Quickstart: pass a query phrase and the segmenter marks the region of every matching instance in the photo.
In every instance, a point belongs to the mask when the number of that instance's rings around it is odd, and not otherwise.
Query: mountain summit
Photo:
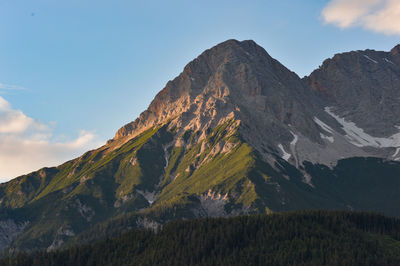
[[[179,76],[168,83],[156,96],[148,108],[134,121],[120,128],[107,144],[54,168],[45,168],[0,185],[0,203],[2,214],[0,225],[0,247],[26,249],[41,247],[51,250],[75,241],[88,241],[116,234],[127,228],[136,227],[157,228],[166,221],[214,216],[228,216],[302,209],[348,209],[378,211],[399,217],[400,196],[398,190],[400,183],[400,122],[398,116],[400,101],[400,62],[398,47],[389,52],[357,51],[335,55],[309,76],[302,79],[286,68],[253,41],[228,40],[206,51],[187,65]]]
[[[155,98],[146,111],[142,113],[137,120],[121,128],[116,135],[116,139],[126,136],[134,136],[146,129],[158,123],[162,123],[177,116],[197,111],[203,116],[213,122],[233,111],[239,107],[255,107],[263,110],[273,104],[274,96],[282,98],[286,95],[276,95],[275,91],[296,94],[299,98],[302,94],[300,90],[296,93],[296,89],[301,88],[302,84],[296,75],[288,70],[277,61],[270,57],[267,52],[253,41],[244,41],[228,40],[204,52],[197,58],[188,64],[180,75],[172,81],[168,82],[166,86]],[[197,109],[213,101],[220,106],[207,106],[208,112]],[[262,97],[271,96],[267,99],[271,104],[267,105]],[[223,108],[226,113],[220,114],[211,114],[215,112],[220,113]]]
[[[317,70],[302,80],[294,73],[287,69],[253,41],[244,41],[228,40],[204,52],[185,67],[183,72],[166,86],[155,98],[148,108],[137,120],[122,127],[117,133],[114,140],[129,139],[156,125],[170,121],[170,126],[179,128],[181,133],[187,130],[199,131],[203,137],[208,129],[216,126],[228,117],[241,122],[240,135],[269,162],[273,161],[276,153],[298,168],[304,161],[329,165],[334,164],[340,159],[357,156],[371,156],[392,159],[400,144],[398,136],[400,122],[397,114],[400,110],[400,89],[400,70],[395,48],[389,53],[370,50],[339,54],[328,60]],[[354,128],[349,128],[350,124],[354,124]]]
[[[241,123],[240,132],[241,136],[261,153],[268,157],[272,154],[281,152],[275,144],[280,143],[288,143],[292,141],[295,135],[290,131],[291,126],[318,143],[319,135],[315,133],[316,126],[312,114],[319,112],[318,106],[310,105],[314,96],[309,88],[301,81],[297,75],[286,68],[253,41],[244,41],[228,40],[206,51],[186,66],[181,74],[172,81],[168,82],[166,86],[155,98],[146,111],[142,113],[138,119],[122,127],[117,133],[114,140],[129,139],[156,125],[170,121],[169,128],[175,127],[179,129],[178,135],[188,130],[196,131],[201,136],[200,140],[207,135],[207,131],[229,119],[233,119]]]

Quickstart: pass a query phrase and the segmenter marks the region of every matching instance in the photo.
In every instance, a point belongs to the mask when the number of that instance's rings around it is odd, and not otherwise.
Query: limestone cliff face
[[[307,80],[313,89],[323,100],[326,106],[333,106],[337,114],[353,122],[370,134],[380,137],[385,137],[397,133],[398,129],[394,126],[400,125],[400,118],[398,115],[400,111],[400,56],[399,52],[400,46],[396,46],[391,52],[383,52],[371,50],[350,52],[336,55],[331,59],[326,60],[321,67],[313,72]]]
[[[240,132],[243,138],[263,155],[269,161],[278,155],[298,167],[304,161],[318,162],[328,165],[335,163],[338,159],[356,156],[374,156],[391,158],[400,144],[396,134],[399,133],[400,117],[396,114],[400,113],[400,45],[387,52],[379,52],[371,50],[350,52],[336,55],[331,59],[326,60],[321,67],[302,80],[297,75],[286,68],[253,41],[244,41],[228,40],[204,52],[186,66],[181,74],[167,85],[155,98],[148,108],[134,121],[124,126],[116,133],[114,140],[129,139],[139,134],[150,127],[171,121],[171,127],[175,127],[182,132],[189,129],[200,132],[204,137],[206,131],[231,117],[241,122]],[[357,139],[358,131],[362,131],[361,136]],[[349,128],[353,123],[356,128]]]
[[[262,114],[267,114],[269,119],[273,118],[280,122],[288,124],[293,123],[301,124],[304,119],[298,120],[298,114],[306,111],[304,104],[306,98],[310,96],[307,89],[303,85],[296,74],[288,70],[277,61],[269,56],[265,50],[252,41],[239,42],[235,40],[229,40],[206,51],[187,65],[182,73],[172,81],[168,82],[166,86],[154,99],[147,110],[141,114],[139,118],[121,128],[116,134],[115,139],[131,135],[136,135],[145,128],[174,118],[179,115],[188,116],[198,111],[202,111],[201,115],[207,118],[213,118],[215,112],[229,113],[234,112],[244,120],[255,113]]]
[[[311,138],[315,142],[320,142],[317,126],[313,120],[313,114],[321,111],[317,100],[311,100],[314,96],[309,88],[296,75],[270,56],[264,49],[252,41],[243,41],[229,40],[206,51],[187,65],[179,76],[168,84],[155,98],[147,110],[140,115],[138,119],[122,127],[115,136],[115,140],[134,137],[150,127],[171,120],[171,125],[183,130],[201,131],[200,135],[204,135],[207,130],[228,119],[234,118],[242,124],[241,130],[242,136],[262,153],[269,154],[281,153],[276,143],[288,143],[293,140],[294,135],[291,129]]]

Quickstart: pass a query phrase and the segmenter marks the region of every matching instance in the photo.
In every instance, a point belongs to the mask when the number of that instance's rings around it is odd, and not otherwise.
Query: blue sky
[[[6,179],[35,169],[41,166],[51,166],[79,155],[87,149],[97,147],[113,136],[120,126],[135,119],[149,104],[157,92],[161,90],[167,82],[179,74],[187,63],[199,55],[202,51],[228,39],[253,39],[274,57],[301,77],[308,74],[326,59],[339,52],[362,49],[389,50],[400,42],[400,23],[396,24],[400,6],[397,0],[322,0],[220,1],[142,1],[34,0],[0,0],[0,150],[0,178]],[[35,159],[35,154],[44,149],[43,158]],[[36,141],[38,145],[35,149],[30,146]],[[2,120],[1,112],[8,117]],[[15,119],[18,123],[9,124]]]

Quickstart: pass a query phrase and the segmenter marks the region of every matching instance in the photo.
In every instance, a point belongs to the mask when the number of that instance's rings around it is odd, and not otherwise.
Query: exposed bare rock
[[[161,227],[161,224],[153,220],[149,219],[145,217],[139,217],[136,222],[137,227],[142,228],[150,229],[154,231],[158,231]]]
[[[71,236],[75,236],[75,234],[71,227],[68,225],[64,226],[62,226],[59,230],[57,234],[59,235],[71,237]]]
[[[120,208],[122,205],[128,201],[133,198],[134,194],[127,194],[129,195],[125,195],[119,198],[115,201],[113,206],[116,208]]]
[[[6,219],[8,220],[4,220],[0,221],[0,250],[2,250],[8,247],[11,242],[21,234],[24,232],[25,228],[29,225],[29,221],[18,223],[11,219]]]
[[[47,253],[48,252],[55,250],[61,246],[63,243],[64,245],[64,240],[60,239],[55,239],[52,243],[47,249]]]
[[[398,132],[395,126],[400,125],[400,118],[398,114],[400,110],[400,57],[397,46],[390,52],[385,52],[370,50],[349,52],[335,55],[332,59],[325,60],[321,67],[313,72],[306,80],[323,101],[325,106],[333,106],[336,114],[348,120],[353,122],[370,134],[379,137],[386,137]]]
[[[67,241],[68,241],[68,238],[75,236],[75,233],[69,225],[64,225],[59,228],[56,234],[55,238],[50,246],[47,247],[47,252],[49,252],[55,250],[61,246]]]
[[[76,199],[74,203],[75,203],[74,206],[78,212],[82,217],[86,219],[87,222],[90,222],[95,214],[95,211],[89,206],[83,203],[78,199]]]
[[[207,193],[200,196],[200,201],[202,209],[204,216],[211,217],[219,217],[226,216],[227,214],[225,210],[225,206],[227,203],[228,198],[228,194],[223,195],[215,192],[210,189]]]
[[[129,161],[132,166],[136,165],[137,163],[137,159],[134,155],[130,160],[131,161]]]
[[[265,50],[252,41],[243,41],[229,40],[206,51],[187,65],[182,73],[165,87],[155,98],[146,111],[141,114],[139,118],[121,128],[115,136],[115,140],[132,138],[152,126],[160,124],[166,121],[170,121],[170,126],[183,130],[200,131],[198,141],[203,140],[207,134],[206,130],[231,119],[237,120],[237,125],[244,124],[240,128],[242,136],[260,152],[265,153],[264,147],[272,147],[274,143],[288,143],[292,138],[288,124],[295,126],[297,130],[315,142],[320,141],[318,129],[312,119],[314,113],[318,113],[317,106],[309,104],[309,99],[314,97],[310,90],[301,82],[297,75],[287,69],[277,61],[269,56]],[[217,146],[213,149],[220,148],[226,152],[233,147],[222,147]],[[268,153],[276,153],[275,148],[269,148]],[[183,145],[182,140],[178,140],[175,145]]]

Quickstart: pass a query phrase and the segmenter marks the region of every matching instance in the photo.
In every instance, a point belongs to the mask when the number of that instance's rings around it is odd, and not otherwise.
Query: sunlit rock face
[[[304,160],[329,165],[335,164],[338,159],[360,156],[374,156],[392,159],[397,159],[397,149],[400,145],[399,133],[400,117],[396,114],[400,113],[400,63],[399,46],[394,47],[391,52],[379,52],[371,50],[351,52],[335,55],[332,59],[328,59],[308,77],[301,79],[274,59],[261,47],[252,41],[243,41],[229,40],[206,51],[186,66],[181,74],[167,85],[155,98],[146,111],[135,121],[124,126],[116,133],[114,140],[129,139],[153,126],[168,121],[172,121],[171,125],[183,130],[201,130],[204,137],[206,131],[225,120],[232,117],[241,123],[240,131],[243,138],[261,153],[266,161],[273,161],[276,154],[298,168]]]

